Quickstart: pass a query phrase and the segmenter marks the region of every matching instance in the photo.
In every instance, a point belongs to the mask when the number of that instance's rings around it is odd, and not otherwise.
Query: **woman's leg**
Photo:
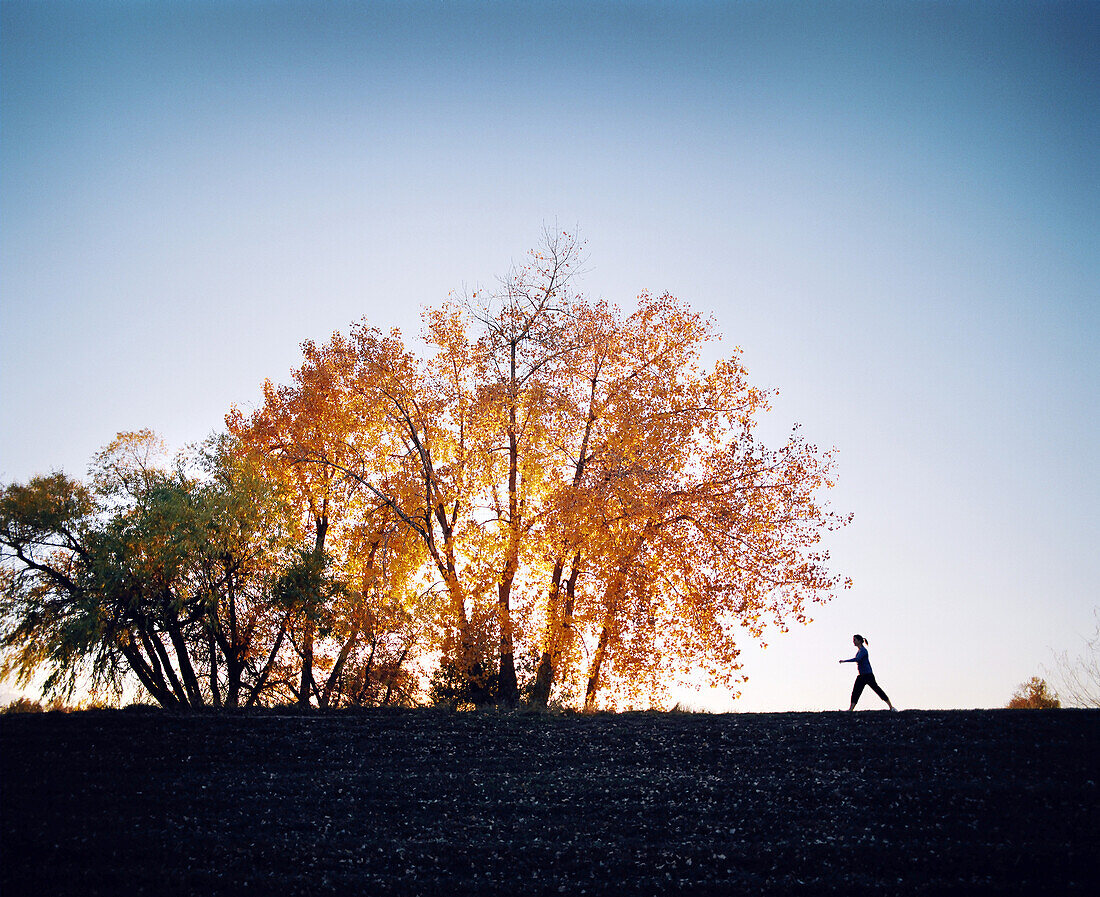
[[[849,709],[849,711],[854,709],[865,686],[867,681],[866,677],[862,674],[858,674],[852,689],[851,702]]]
[[[868,678],[867,685],[893,710],[893,706],[889,698],[883,690],[878,685],[873,675]]]

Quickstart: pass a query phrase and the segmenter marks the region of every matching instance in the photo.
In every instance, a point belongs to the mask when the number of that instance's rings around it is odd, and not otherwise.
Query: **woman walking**
[[[853,643],[857,649],[856,655],[852,658],[839,660],[840,663],[853,662],[857,664],[858,674],[853,687],[849,712],[854,709],[865,686],[869,686],[889,707],[890,711],[896,711],[889,698],[883,690],[877,684],[869,661],[868,652],[865,646],[869,641],[857,633],[853,638]]]

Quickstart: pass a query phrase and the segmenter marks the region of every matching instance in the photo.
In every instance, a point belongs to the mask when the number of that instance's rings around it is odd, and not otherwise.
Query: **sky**
[[[1100,5],[1084,3],[445,2],[35,3],[0,3],[0,483],[59,468],[78,477],[115,432],[151,427],[177,449],[219,428],[230,405],[254,406],[265,378],[286,381],[305,339],[323,340],[361,318],[415,335],[421,310],[456,289],[491,283],[536,244],[545,225],[578,232],[588,245],[587,293],[627,306],[640,291],[670,292],[713,319],[728,351],[739,345],[754,384],[780,390],[761,432],[777,443],[797,421],[811,443],[838,449],[838,482],[828,501],[855,520],[829,541],[834,567],[855,584],[788,634],[769,633],[763,650],[746,633],[742,697],[705,689],[684,702],[721,711],[823,710],[846,706],[853,675],[851,634],[865,634],[877,679],[900,708],[994,708],[1093,632],[1100,579],[1100,165]]]

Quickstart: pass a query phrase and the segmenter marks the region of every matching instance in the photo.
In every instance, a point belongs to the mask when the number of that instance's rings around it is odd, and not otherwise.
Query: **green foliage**
[[[84,486],[60,473],[56,472],[45,476],[34,477],[25,485],[13,484],[0,491],[0,526],[6,545],[19,546],[24,550],[47,549],[52,545],[71,546],[80,537],[84,524],[98,510],[95,498]]]
[[[212,439],[191,459],[181,458],[172,469],[143,466],[155,455],[155,437],[144,431],[120,436],[96,458],[91,490],[59,473],[33,479],[25,485],[13,484],[0,491],[0,644],[6,651],[0,675],[14,674],[23,685],[44,669],[44,694],[71,695],[79,683],[117,694],[132,673],[158,702],[174,707],[236,701],[276,613],[268,596],[281,570],[291,560],[290,518],[276,491],[224,437]]]
[[[0,676],[15,675],[17,683],[27,685],[41,665],[50,671],[43,684],[45,694],[71,694],[97,645],[102,622],[89,575],[94,564],[98,504],[87,488],[59,473],[33,478],[26,485],[13,484],[0,490],[0,646],[6,649]]]
[[[298,612],[320,626],[319,632],[323,636],[328,634],[329,629],[326,611],[336,598],[347,593],[347,588],[343,581],[333,573],[333,564],[331,556],[311,550],[298,549],[296,560],[288,566],[276,582],[273,591],[273,599],[284,608]]]
[[[497,670],[495,649],[499,642],[499,631],[495,611],[491,607],[480,609],[471,616],[470,625],[464,633],[451,633],[444,643],[444,648],[437,667],[430,680],[428,693],[430,703],[434,706],[462,709],[488,706],[497,702],[500,691],[500,678]]]

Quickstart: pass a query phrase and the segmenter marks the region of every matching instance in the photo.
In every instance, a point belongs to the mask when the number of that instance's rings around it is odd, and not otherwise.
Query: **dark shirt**
[[[854,657],[841,662],[857,662],[858,673],[862,675],[873,675],[869,661],[867,648],[861,646]]]

